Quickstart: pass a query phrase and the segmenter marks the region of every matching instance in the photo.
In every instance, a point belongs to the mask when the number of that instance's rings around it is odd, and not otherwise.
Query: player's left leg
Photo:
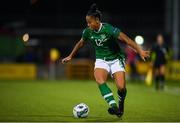
[[[124,111],[124,102],[126,95],[126,91],[127,93],[126,89],[125,74],[125,64],[124,60],[118,60],[120,59],[117,60],[111,65],[110,70],[111,68],[111,73],[116,83],[116,85],[118,89],[118,93],[119,101],[118,100],[119,104],[119,111],[121,112],[121,116],[123,115]]]
[[[127,91],[126,88],[125,76],[125,72],[124,71],[120,71],[115,73],[114,72],[113,76],[116,83],[116,85],[118,89],[118,93],[119,101],[118,100],[119,104],[119,109],[121,113],[122,116],[124,112],[124,103]]]

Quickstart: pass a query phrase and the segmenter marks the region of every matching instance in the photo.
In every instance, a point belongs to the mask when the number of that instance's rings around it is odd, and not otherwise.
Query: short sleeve
[[[113,37],[117,39],[119,35],[119,34],[121,31],[119,28],[111,26],[111,33]]]
[[[87,28],[83,30],[82,34],[82,38],[84,41],[88,41],[88,34],[89,36],[88,32]]]

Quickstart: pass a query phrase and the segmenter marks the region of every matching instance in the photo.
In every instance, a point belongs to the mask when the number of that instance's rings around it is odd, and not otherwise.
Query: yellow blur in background
[[[6,79],[10,80],[21,79],[38,79],[38,75],[37,77],[38,71],[38,66],[35,64],[15,64],[17,63],[12,64],[6,63],[2,63],[4,64],[0,64],[0,79]],[[66,65],[65,66],[65,71],[63,72],[65,78],[66,77],[68,79],[75,79],[73,78],[79,79],[83,79],[84,76],[87,79],[93,79],[93,74],[94,62],[91,60],[85,59],[87,60],[81,59],[75,60],[74,58],[74,60]],[[136,66],[137,68],[137,72],[139,76],[145,76],[145,81],[147,85],[151,85],[153,80],[153,72],[152,68],[149,67],[149,63],[147,62],[137,62]],[[166,79],[173,80],[180,80],[180,62],[178,61],[172,61],[174,62],[170,62],[167,66],[166,77]],[[58,51],[56,50],[52,50],[51,53],[51,60],[56,61],[59,57],[60,56]],[[130,74],[131,70],[129,65],[127,63],[126,66],[126,73],[129,74]],[[55,65],[60,65],[58,64],[57,64]],[[56,74],[61,74],[59,73],[58,73]]]
[[[38,78],[36,77],[37,75],[37,68],[35,64],[0,64],[0,79],[6,79],[10,80],[19,79],[28,79],[32,80]]]
[[[53,60],[53,62],[57,60],[60,56],[60,55],[59,51],[55,48],[52,48],[50,51],[50,58],[52,62]]]

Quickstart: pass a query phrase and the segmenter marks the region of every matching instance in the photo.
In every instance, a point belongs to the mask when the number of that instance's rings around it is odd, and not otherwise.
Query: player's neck
[[[100,31],[102,27],[102,23],[99,23],[98,26],[98,28],[94,31],[99,32]]]

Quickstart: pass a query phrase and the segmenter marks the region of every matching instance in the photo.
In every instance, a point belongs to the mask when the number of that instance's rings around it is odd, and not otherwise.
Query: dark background
[[[34,0],[35,4],[28,0],[20,1],[13,1],[7,0],[2,3],[0,8],[1,22],[2,24],[6,24],[14,22],[25,22],[26,27],[43,28],[83,28],[85,25],[85,15],[89,8],[92,3],[97,3],[99,8],[104,15],[104,20],[109,21],[114,24],[119,26],[122,28],[140,28],[149,29],[156,28],[162,30],[164,25],[165,11],[165,0],[158,0],[144,1],[138,0],[134,1],[130,0],[123,1],[119,0],[101,1],[88,1],[84,0],[84,1],[77,0],[73,1],[66,0]]]
[[[15,1],[5,0],[1,1],[0,8],[0,30],[1,34],[15,35],[21,38],[23,34],[28,33],[30,36],[29,46],[28,44],[25,49],[31,49],[30,51],[37,53],[40,49],[40,52],[46,56],[51,48],[56,47],[61,52],[61,56],[64,57],[69,54],[74,45],[81,37],[82,31],[86,26],[85,16],[89,8],[92,3],[97,3],[100,11],[102,12],[103,16],[102,22],[107,22],[119,28],[124,32],[130,37],[134,39],[136,35],[142,35],[145,40],[143,47],[150,50],[152,44],[155,42],[157,33],[161,33],[164,35],[166,42],[174,51],[174,59],[179,59],[179,42],[178,44],[179,36],[179,25],[178,23],[179,17],[176,16],[179,15],[179,4],[178,0],[135,0],[137,1],[129,0],[73,0],[17,0]],[[78,53],[77,57],[86,57],[94,58],[93,52],[90,45],[84,48]],[[176,11],[174,10],[176,4],[178,4]]]

